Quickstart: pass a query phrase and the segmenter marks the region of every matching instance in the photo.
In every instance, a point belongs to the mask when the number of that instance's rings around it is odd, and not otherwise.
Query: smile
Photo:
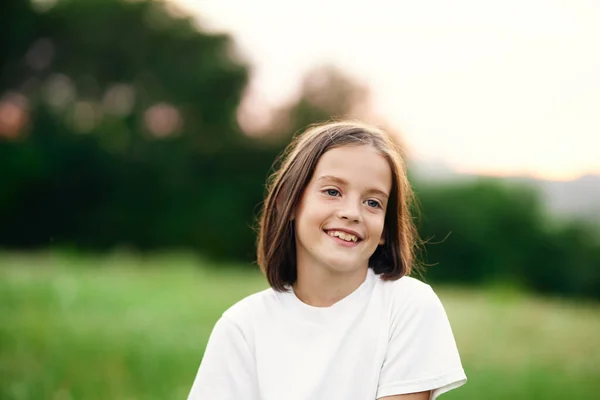
[[[352,243],[356,243],[362,240],[361,238],[356,235],[351,233],[338,230],[328,230],[324,232],[326,233],[333,238],[337,238],[345,242]]]

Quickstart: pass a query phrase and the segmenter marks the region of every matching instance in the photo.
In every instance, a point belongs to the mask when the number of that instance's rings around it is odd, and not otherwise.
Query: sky
[[[306,0],[301,2],[208,0],[171,0],[198,18],[202,28],[231,33],[243,58],[252,65],[251,89],[248,94],[254,113],[269,109],[297,95],[302,76],[311,68],[325,64],[336,65],[371,90],[373,106],[377,114],[399,131],[413,159],[426,165],[458,172],[492,175],[520,175],[552,180],[570,180],[586,174],[600,174],[600,18],[600,2],[593,0],[530,0],[487,2],[466,0],[444,1],[381,1],[326,1]]]

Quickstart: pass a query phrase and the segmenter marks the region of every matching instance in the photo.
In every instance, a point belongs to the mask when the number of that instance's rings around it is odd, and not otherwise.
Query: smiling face
[[[392,184],[392,173],[387,160],[371,146],[367,145],[338,147],[327,151],[319,160],[311,178],[303,193],[295,215],[296,252],[298,273],[308,268],[330,275],[363,272],[368,268],[369,259],[383,240],[385,215]]]

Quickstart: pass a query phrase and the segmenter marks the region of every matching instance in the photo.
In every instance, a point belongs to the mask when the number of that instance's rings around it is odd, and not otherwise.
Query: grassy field
[[[97,258],[51,254],[21,255],[0,253],[0,399],[185,399],[194,377],[212,326],[224,309],[243,297],[267,286],[259,272],[223,265],[216,269],[202,269],[203,262],[186,256],[135,257],[119,254]],[[600,389],[600,304],[544,299],[500,289],[478,290],[433,286],[445,305],[453,327],[469,382],[461,388],[444,395],[442,399],[596,399]]]

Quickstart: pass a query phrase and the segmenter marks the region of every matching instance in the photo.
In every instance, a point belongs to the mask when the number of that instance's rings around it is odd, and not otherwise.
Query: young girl
[[[386,399],[430,400],[465,383],[466,379],[448,319],[441,303],[429,285],[409,276],[413,266],[417,235],[409,209],[413,197],[398,147],[385,132],[370,126],[353,122],[332,122],[312,127],[293,141],[285,152],[281,167],[271,178],[260,222],[258,245],[258,262],[271,288],[247,297],[225,311],[214,327],[188,400],[363,400]]]

